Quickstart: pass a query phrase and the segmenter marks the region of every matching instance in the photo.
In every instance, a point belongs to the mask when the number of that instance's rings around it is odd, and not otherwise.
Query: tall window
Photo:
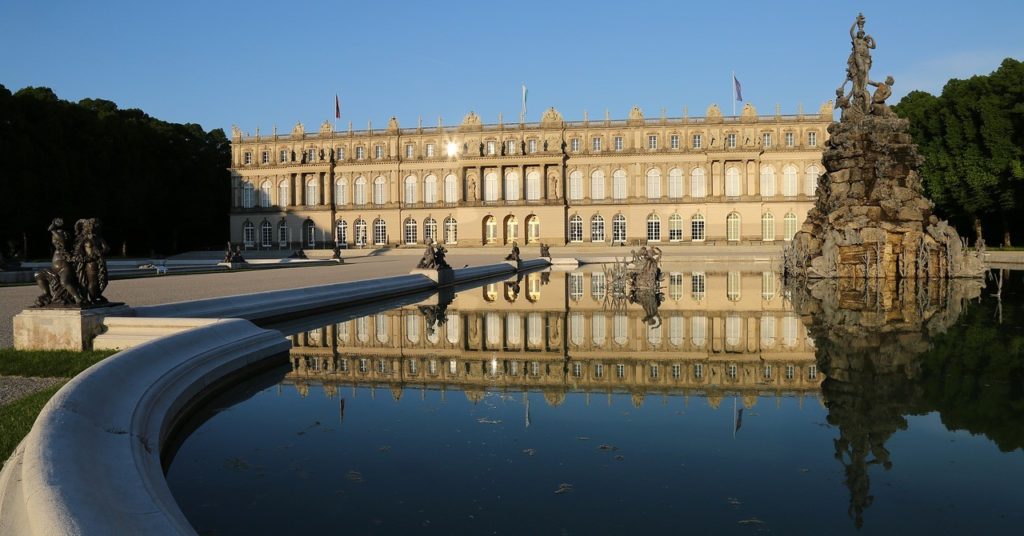
[[[243,240],[245,248],[253,247],[255,243],[255,228],[251,221],[246,221],[243,225]]]
[[[489,216],[484,219],[484,243],[490,244],[497,242],[497,225],[496,220],[493,216]]]
[[[278,237],[279,247],[287,247],[290,239],[290,235],[289,230],[283,219],[278,226]]]
[[[307,220],[305,223],[304,228],[307,246],[311,248],[316,248],[316,227],[313,221]]]
[[[775,343],[776,333],[776,321],[775,317],[765,313],[760,320],[760,345],[762,349],[769,349],[773,347]],[[765,379],[771,379],[771,365],[765,365],[764,372]]]
[[[798,317],[789,315],[782,318],[782,342],[784,346],[791,348],[796,346],[798,334],[798,325],[800,321]]]
[[[761,221],[762,235],[762,241],[775,241],[775,227],[774,216],[769,212],[767,212],[762,215]]]
[[[367,201],[367,178],[360,176],[355,179],[354,184],[354,201],[355,205],[365,205]]]
[[[243,161],[244,165],[248,165],[252,164],[252,153],[248,151],[244,153],[244,157]]]
[[[648,216],[646,223],[647,237],[647,241],[661,241],[661,222],[659,217],[655,214],[652,214]]]
[[[484,177],[483,187],[484,201],[495,201],[499,199],[499,187],[498,176],[496,172],[491,171],[486,173]]]
[[[627,193],[626,181],[627,181],[626,173],[623,169],[618,169],[613,172],[613,199],[620,200],[626,199]]]
[[[535,201],[541,199],[541,174],[537,171],[531,171],[527,173],[526,190],[526,194],[527,200]]]
[[[354,223],[355,242],[357,246],[361,247],[367,245],[367,225],[366,221],[359,217]]]
[[[605,223],[603,217],[599,215],[594,215],[591,220],[591,238],[592,242],[605,242]]]
[[[504,179],[505,183],[505,200],[517,201],[521,198],[520,191],[520,178],[517,172],[513,171],[508,171],[505,175]]]
[[[789,211],[784,217],[784,225],[783,236],[784,240],[788,241],[792,240],[797,231],[797,218],[795,214]]]
[[[595,170],[591,176],[591,199],[596,200],[603,200],[605,197],[605,178],[603,170]]]
[[[376,145],[374,148],[374,158],[377,159],[382,159],[384,156],[384,149],[382,145]]]
[[[656,150],[658,147],[658,135],[648,135],[648,150]]]
[[[626,219],[624,215],[620,214],[616,214],[613,218],[612,227],[613,225],[612,234],[612,239],[613,243],[624,243],[627,237],[626,232]]]
[[[347,223],[344,219],[339,219],[336,224],[336,242],[339,244],[347,244]]]
[[[583,197],[583,179],[582,172],[575,170],[569,173],[569,200],[581,200]]]
[[[646,194],[648,199],[660,199],[661,195],[661,182],[660,171],[657,169],[652,169],[647,172],[646,181]]]
[[[736,133],[730,133],[726,135],[726,147],[731,149],[736,147]]]
[[[438,240],[438,225],[435,219],[428,217],[424,221],[424,243],[429,244]]]
[[[355,156],[356,160],[361,160],[365,159],[365,147],[359,146],[358,145],[355,149]]]
[[[305,205],[310,206],[319,204],[318,195],[317,181],[314,179],[308,179],[306,183],[305,194]]]
[[[458,199],[457,182],[456,176],[449,174],[444,178],[444,202],[450,204],[457,203]]]
[[[740,317],[734,314],[730,314],[725,319],[725,344],[729,347],[734,347],[740,344],[741,338],[741,327],[742,323]],[[730,364],[728,371],[728,377],[735,379],[737,376],[736,365]]]
[[[805,187],[805,194],[809,196],[815,196],[818,184],[818,180],[820,175],[820,169],[815,165],[811,165],[806,168]]]
[[[345,159],[345,148],[343,147],[338,147],[336,151],[336,160],[339,161],[344,161]]]
[[[569,238],[570,242],[583,242],[583,225],[582,218],[578,215],[574,215],[570,217],[569,224]]]
[[[432,204],[437,202],[437,179],[435,175],[430,174],[425,177],[424,182],[424,193],[423,191],[424,202],[428,204]]]
[[[527,144],[528,150],[530,154],[536,153],[538,148],[538,141],[535,139],[530,139]]]
[[[404,185],[404,203],[408,204],[412,204],[416,203],[416,191],[417,181],[415,176],[411,175],[405,178]]]
[[[705,220],[702,214],[695,214],[691,219],[691,239],[694,241],[701,241],[705,240]]]
[[[286,150],[280,150],[279,153],[279,162],[286,162],[288,159],[288,151]]]
[[[347,198],[347,182],[344,178],[340,178],[336,180],[335,189],[335,205],[346,205],[348,201]]]
[[[762,299],[767,301],[772,300],[775,296],[775,275],[773,272],[767,271],[762,273]]]
[[[671,149],[679,149],[679,136],[678,134],[674,134],[670,136],[670,145]]]
[[[678,242],[683,240],[683,217],[676,212],[669,217],[669,240],[672,242]]]
[[[444,240],[446,244],[457,244],[457,221],[452,217],[447,217],[444,221]]]
[[[245,208],[252,208],[254,205],[254,192],[252,184],[248,182],[244,182],[242,188],[242,206]]]
[[[606,330],[607,328],[607,320],[604,314],[595,313],[592,317],[591,327],[593,344],[598,347],[602,347],[605,343],[607,336]],[[603,376],[603,365],[597,364],[595,367],[595,377],[599,378]],[[603,296],[600,301],[603,301]]]
[[[739,271],[729,271],[727,275],[727,298],[731,301],[738,301],[741,296],[741,275]]]
[[[783,177],[782,194],[785,196],[794,196],[798,194],[797,183],[797,167],[788,164],[783,171]]]
[[[672,272],[669,276],[669,297],[674,300],[678,300],[682,298],[684,292],[683,285],[683,274],[678,272]]]
[[[435,144],[431,143],[427,143],[425,147],[425,156],[428,158],[433,158],[435,155]]]
[[[496,155],[497,151],[497,146],[495,141],[486,141],[486,155]]]
[[[288,206],[289,202],[289,187],[288,180],[284,179],[279,182],[278,187],[278,201],[277,205],[281,207]]]
[[[603,302],[607,293],[607,279],[605,274],[600,272],[595,272],[591,274],[591,298],[596,301]]]
[[[702,134],[694,134],[692,137],[692,149],[702,149]]]
[[[700,301],[703,300],[706,294],[706,276],[704,273],[696,272],[691,274],[691,298],[696,301]]]
[[[405,244],[410,245],[417,243],[418,225],[416,221],[411,218],[407,218],[404,223],[404,236],[403,236]]]
[[[572,152],[579,152],[580,150],[581,144],[581,140],[578,138],[572,138],[570,141],[570,147]]]
[[[691,173],[691,189],[690,187],[691,196],[697,198],[704,198],[707,194],[705,173],[702,168],[694,168]]]
[[[405,149],[405,158],[410,159],[414,158],[414,153],[415,149],[413,144],[406,144]]]
[[[514,155],[516,152],[516,141],[510,139],[505,142],[505,155]]]
[[[614,150],[617,151],[622,151],[624,147],[623,141],[623,137],[621,136],[615,136],[613,141],[614,143]]]
[[[772,142],[772,133],[762,133],[762,144],[765,149],[771,148]]]
[[[598,137],[593,137],[592,140],[592,151],[595,152],[600,152],[602,149],[602,138]]]
[[[795,138],[793,132],[786,132],[784,135],[786,147],[790,148],[794,147],[795,143]]]
[[[540,232],[539,217],[532,215],[526,219],[527,233],[527,243],[537,243],[540,239]]]
[[[669,172],[668,193],[668,197],[675,199],[683,198],[683,176],[682,171],[678,168],[672,168]]]
[[[727,241],[740,241],[740,218],[739,213],[733,212],[728,215],[726,220],[727,228]]]
[[[511,216],[506,219],[505,226],[505,240],[506,244],[510,243],[514,241],[518,240],[518,230],[519,226],[517,218],[515,216]]]
[[[765,166],[761,168],[760,177],[760,194],[765,197],[770,197],[775,195],[775,172],[773,166]]]
[[[725,187],[725,196],[734,197],[741,195],[740,173],[738,167],[730,167],[726,170]]]
[[[267,248],[271,247],[272,239],[272,226],[269,221],[264,220],[261,224],[260,229],[260,240],[262,247]]]
[[[387,242],[387,233],[386,224],[384,220],[379,218],[374,221],[374,245],[385,245]]]
[[[263,181],[260,186],[259,201],[259,206],[265,208],[271,207],[271,186],[270,181]]]
[[[817,132],[811,131],[809,132],[808,133],[808,146],[813,147],[817,146]]]
[[[374,179],[373,188],[373,203],[377,205],[382,205],[387,202],[386,187],[386,180],[383,176],[379,176]]]

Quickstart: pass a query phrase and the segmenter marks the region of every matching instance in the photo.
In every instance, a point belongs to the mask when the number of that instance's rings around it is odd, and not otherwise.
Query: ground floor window
[[[592,242],[605,242],[605,226],[603,217],[596,215],[591,220],[591,238]]]
[[[769,212],[767,212],[762,215],[762,241],[775,241],[775,229],[774,216]]]
[[[262,247],[267,248],[271,247],[273,231],[272,233],[272,226],[269,221],[265,221],[261,224],[260,233],[261,243]]]
[[[695,214],[691,220],[691,236],[693,241],[701,241],[705,240],[705,222],[704,217],[700,214]]]
[[[338,220],[336,226],[336,240],[337,244],[347,244],[347,223],[343,220]]]
[[[254,225],[250,221],[246,221],[243,226],[243,241],[245,247],[253,247],[255,243],[255,229]]]
[[[484,221],[484,242],[487,244],[495,243],[497,240],[497,226],[496,221],[494,217],[487,217]]]
[[[569,221],[569,242],[583,242],[583,225],[582,218],[577,215],[573,215]]]
[[[383,219],[378,218],[374,222],[374,237],[374,245],[385,245],[387,242],[387,235],[386,224]]]
[[[404,240],[407,245],[415,244],[417,243],[418,225],[416,221],[410,218],[405,221],[404,230]]]
[[[360,218],[356,220],[354,225],[355,239],[356,246],[362,247],[367,244],[368,231],[366,221]]]
[[[613,219],[612,239],[613,243],[624,243],[626,240],[626,218],[621,214],[617,214]]]
[[[514,241],[518,240],[518,222],[517,217],[511,216],[506,219],[505,226],[505,230],[506,234],[505,239],[506,244],[511,243]]]
[[[281,222],[278,227],[278,238],[279,246],[283,248],[288,246],[289,240],[289,233],[287,225]]]
[[[678,214],[673,214],[669,219],[669,241],[676,242],[683,240],[683,218]]]
[[[661,241],[661,234],[660,219],[657,215],[653,214],[647,218],[647,241]]]
[[[315,223],[309,220],[308,219],[304,226],[307,246],[311,248],[315,248],[316,244],[316,230]]]
[[[437,234],[438,228],[436,220],[429,217],[424,220],[424,242],[428,244],[432,243],[437,240]]]
[[[727,219],[727,241],[740,241],[740,217],[736,212],[728,214]]]
[[[788,241],[792,240],[796,233],[797,225],[797,218],[794,213],[790,212],[784,216],[784,240]]]
[[[540,236],[539,218],[536,216],[531,216],[527,218],[527,243],[535,243],[539,242]]]
[[[446,244],[457,244],[457,222],[453,217],[449,217],[444,220],[444,238]]]

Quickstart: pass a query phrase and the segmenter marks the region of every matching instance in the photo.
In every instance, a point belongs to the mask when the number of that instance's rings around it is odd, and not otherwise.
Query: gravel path
[[[44,378],[28,377],[0,376],[0,407],[14,401],[58,384],[67,380],[67,378]]]

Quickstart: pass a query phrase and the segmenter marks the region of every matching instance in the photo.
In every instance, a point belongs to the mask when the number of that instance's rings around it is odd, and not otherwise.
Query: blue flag
[[[735,90],[735,100],[739,101],[743,101],[741,89],[741,85],[737,78],[733,75],[734,86]]]

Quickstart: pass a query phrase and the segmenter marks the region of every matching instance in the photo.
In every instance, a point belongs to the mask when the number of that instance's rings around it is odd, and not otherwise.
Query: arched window
[[[683,198],[683,176],[682,171],[678,168],[672,168],[669,172],[668,193],[668,197],[675,199]]]
[[[263,181],[260,186],[259,201],[259,206],[265,208],[271,207],[271,185],[270,181]]]
[[[661,195],[661,181],[660,170],[656,169],[652,169],[647,172],[646,179],[646,194],[647,198],[653,200],[660,199]]]
[[[652,213],[648,217],[646,222],[647,234],[647,241],[661,241],[661,223],[660,219],[657,215]]]
[[[242,204],[244,208],[252,208],[254,205],[254,192],[253,185],[249,182],[243,182],[242,193],[243,191],[242,200]]]
[[[252,222],[246,221],[243,225],[243,240],[245,248],[253,247],[255,242],[255,228]]]
[[[761,349],[770,349],[775,346],[776,332],[776,317],[766,314],[760,318],[760,343]]]
[[[775,274],[770,271],[762,272],[762,299],[768,301],[772,300],[775,295]]]
[[[518,241],[518,230],[519,226],[517,218],[514,216],[508,216],[505,221],[505,243],[510,244],[514,241]]]
[[[424,243],[430,244],[438,239],[438,226],[436,220],[431,217],[427,217],[424,221]]]
[[[444,242],[451,245],[457,244],[457,221],[452,217],[447,217],[444,221]]]
[[[408,175],[404,181],[404,194],[403,199],[405,204],[413,204],[417,202],[416,187],[417,178],[413,175]]]
[[[289,196],[289,190],[288,179],[283,179],[278,184],[278,197],[277,204],[279,207],[283,207],[288,206],[290,201]]]
[[[683,237],[683,217],[676,212],[669,217],[669,241],[674,242],[682,241]]]
[[[312,220],[307,220],[304,224],[304,230],[305,242],[308,247],[312,248],[316,248],[316,232],[317,230],[315,224]]]
[[[527,229],[527,243],[539,243],[540,235],[539,219],[535,214],[527,217],[526,223]]]
[[[311,178],[306,181],[305,188],[305,195],[304,202],[306,206],[311,206],[319,204],[317,183],[316,179]]]
[[[788,164],[783,170],[783,177],[782,194],[785,196],[793,196],[797,195],[797,167]]]
[[[775,169],[771,166],[765,166],[761,168],[760,175],[760,194],[764,197],[770,197],[775,195]]]
[[[505,331],[506,335],[505,339],[508,346],[516,348],[521,347],[522,341],[522,318],[518,313],[512,312],[507,314],[505,319],[506,327]]]
[[[288,246],[290,239],[290,233],[288,228],[283,217],[278,226],[278,239],[279,247],[284,248]]]
[[[583,225],[582,218],[578,215],[572,215],[569,220],[569,242],[583,242]]]
[[[409,315],[405,317],[405,325],[406,339],[413,344],[417,344],[420,339],[420,324],[422,317],[419,315]],[[410,363],[415,363],[415,361],[410,361]]]
[[[529,171],[527,175],[526,194],[527,200],[539,200],[541,197],[541,174],[537,171]]]
[[[348,202],[348,193],[347,182],[344,178],[340,178],[336,180],[335,187],[335,204],[340,206],[341,205],[346,205]]]
[[[365,205],[367,202],[367,178],[360,176],[355,179],[354,186],[354,201],[355,205]]]
[[[784,240],[788,241],[792,240],[797,231],[797,218],[795,214],[789,211],[784,217],[784,225],[783,236]]]
[[[769,212],[767,212],[762,215],[761,221],[762,241],[775,241],[775,227],[774,216]]]
[[[691,182],[690,195],[695,198],[701,198],[706,197],[707,194],[705,173],[702,168],[694,168],[691,172]]]
[[[789,315],[782,319],[782,344],[788,348],[796,347],[798,335],[798,326],[800,321],[798,317]]]
[[[357,246],[362,247],[366,245],[368,241],[367,240],[368,234],[367,223],[361,218],[354,221],[355,242]]]
[[[740,173],[737,167],[733,166],[728,168],[726,171],[725,186],[725,195],[729,197],[736,197],[741,195]]]
[[[578,170],[573,170],[569,175],[569,200],[579,200],[583,198],[583,178],[582,173]]]
[[[591,219],[591,242],[605,242],[605,223],[603,217],[599,215],[594,215]]]
[[[614,199],[619,200],[627,199],[627,178],[626,173],[623,169],[618,169],[613,172],[613,183],[612,187],[613,191],[612,194]]]
[[[740,241],[740,217],[738,213],[732,212],[727,217],[726,223],[727,227],[727,241]]]
[[[741,336],[741,317],[730,313],[725,320],[725,342],[727,347],[734,347],[740,344]]]
[[[379,176],[374,179],[373,186],[373,203],[377,205],[382,205],[387,202],[386,187],[386,180],[383,176]]]
[[[458,198],[457,179],[455,175],[449,174],[444,178],[444,203],[453,204],[458,202]]]
[[[484,242],[486,244],[496,243],[497,239],[497,224],[495,218],[492,216],[488,216],[483,220]]]
[[[818,181],[820,174],[819,168],[815,165],[811,165],[806,168],[805,187],[805,194],[809,196],[816,196]]]
[[[484,178],[483,187],[484,201],[495,201],[499,199],[499,185],[497,173],[492,171],[485,174]]]
[[[739,271],[729,271],[727,274],[727,298],[731,301],[738,301],[741,296],[741,275]]]
[[[613,218],[612,227],[613,225],[612,234],[612,243],[624,243],[627,237],[626,232],[626,219],[624,215],[620,214],[616,214]]]
[[[702,214],[694,214],[691,219],[691,241],[705,241],[705,220]]]
[[[374,222],[374,245],[385,245],[387,242],[387,233],[386,224],[384,220],[380,218],[376,218]]]
[[[505,182],[505,199],[516,201],[521,198],[520,191],[520,179],[518,173],[515,171],[507,171],[504,178]]]
[[[261,224],[260,229],[260,238],[261,246],[265,248],[271,247],[272,239],[272,224],[268,221],[264,220]],[[268,191],[269,189],[269,182],[268,184]]]
[[[338,245],[347,244],[347,223],[344,219],[339,219],[336,223],[336,241]]]
[[[605,315],[595,313],[592,317],[591,327],[593,344],[597,347],[602,347],[605,343],[607,336],[606,332],[607,326],[607,320]]]
[[[603,200],[605,197],[605,176],[603,170],[595,170],[591,175],[591,199],[596,200]]]
[[[459,342],[460,320],[458,313],[450,312],[446,314],[447,318],[445,324],[446,337],[449,343],[456,344]]]
[[[431,174],[426,176],[424,180],[424,186],[423,199],[425,203],[432,204],[437,202],[437,177]]]
[[[417,243],[418,225],[416,221],[411,218],[407,218],[404,223],[404,236],[403,236],[405,244],[412,245]]]

